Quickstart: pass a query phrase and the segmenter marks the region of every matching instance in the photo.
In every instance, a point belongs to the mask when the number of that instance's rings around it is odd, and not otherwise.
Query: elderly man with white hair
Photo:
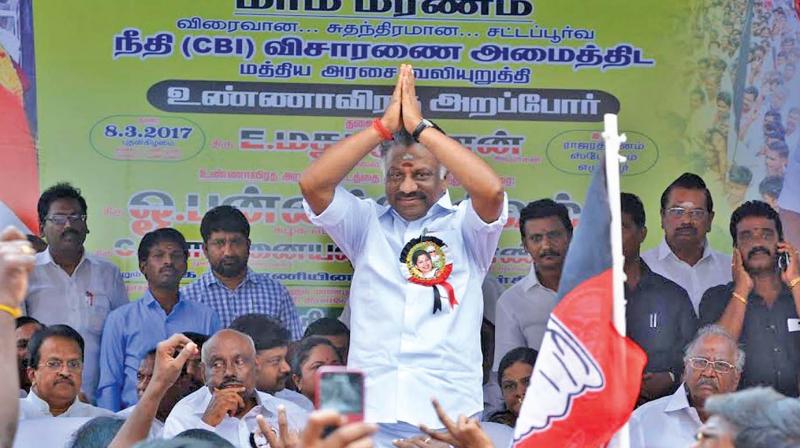
[[[693,442],[698,429],[708,418],[705,406],[706,400],[713,395],[736,391],[745,359],[744,351],[740,349],[736,341],[722,327],[710,325],[700,329],[696,337],[686,348],[684,362],[683,384],[672,394],[647,403],[637,409],[633,414],[630,420],[631,447],[663,448],[686,447]]]

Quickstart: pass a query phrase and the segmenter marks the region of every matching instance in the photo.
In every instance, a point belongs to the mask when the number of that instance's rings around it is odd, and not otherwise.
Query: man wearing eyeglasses
[[[726,283],[731,280],[731,257],[711,248],[705,236],[711,229],[714,216],[712,197],[702,178],[692,173],[684,173],[669,185],[661,196],[661,225],[664,230],[664,239],[659,246],[644,253],[641,257],[654,272],[676,283],[687,291],[692,302],[695,313],[698,313],[700,301],[704,292],[710,287]]]
[[[714,395],[732,392],[736,390],[745,361],[745,354],[737,345],[736,341],[721,327],[712,325],[699,329],[697,337],[685,348],[683,382],[675,393],[649,402],[636,409],[629,420],[631,448],[663,448],[686,447],[692,443],[699,428],[709,417],[704,408],[707,399]]]
[[[782,224],[776,211],[764,201],[749,201],[736,208],[731,217],[730,230],[734,245],[734,254],[732,266],[733,281],[710,289],[704,294],[700,309],[700,320],[704,323],[715,322],[723,327],[743,345],[748,358],[748,363],[742,375],[741,387],[745,388],[760,385],[771,386],[784,395],[796,398],[800,393],[798,386],[798,375],[800,371],[800,283],[800,255],[794,247],[783,240]]]
[[[210,269],[194,282],[181,290],[181,294],[189,300],[198,301],[212,308],[218,313],[223,327],[228,327],[233,320],[242,315],[252,313],[266,314],[279,320],[290,333],[293,341],[302,338],[302,327],[293,301],[288,291],[282,284],[266,275],[254,272],[248,267],[249,253],[251,245],[249,222],[241,211],[229,205],[222,205],[209,210],[201,221],[200,232],[203,239],[203,251],[209,263]]]
[[[20,420],[48,417],[92,417],[113,415],[110,411],[87,404],[77,398],[81,389],[84,354],[84,341],[78,332],[66,325],[54,325],[33,334],[29,346],[30,350],[29,357],[28,374],[33,385],[27,397],[20,400]]]
[[[99,377],[100,340],[105,320],[110,311],[128,303],[127,292],[119,269],[113,264],[85,251],[84,242],[89,231],[86,220],[87,204],[79,191],[66,182],[49,187],[40,197],[37,205],[40,224],[40,229],[48,244],[48,249],[36,255],[36,265],[30,279],[30,285],[24,304],[25,313],[46,325],[66,324],[76,330],[84,339],[85,345],[82,387],[87,399],[93,403]]]

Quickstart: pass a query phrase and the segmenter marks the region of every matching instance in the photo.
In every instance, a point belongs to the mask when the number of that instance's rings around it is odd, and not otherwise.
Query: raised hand
[[[241,408],[245,408],[245,403],[240,394],[246,390],[244,387],[231,387],[223,389],[216,389],[213,391],[212,398],[207,408],[202,417],[202,421],[211,426],[217,427],[226,416],[236,416]]]
[[[299,437],[289,429],[286,420],[285,409],[279,408],[278,412],[279,434],[261,417],[257,417],[260,432],[266,437],[271,448],[370,448],[374,445],[371,436],[377,429],[375,425],[364,423],[346,423],[346,419],[336,412],[329,410],[314,411],[310,415],[305,429]],[[338,427],[329,436],[323,437],[327,427]]]
[[[22,233],[14,227],[7,227],[0,235],[0,304],[13,308],[19,308],[27,292],[29,275],[34,266],[35,256],[35,251]]]
[[[157,345],[153,375],[151,383],[165,390],[172,386],[178,378],[185,364],[190,357],[197,354],[198,350],[196,344],[182,334],[177,333]]]
[[[403,87],[405,73],[402,64],[398,72],[397,81],[392,96],[391,101],[387,107],[381,120],[384,127],[393,133],[397,132],[402,126],[401,116],[402,94],[402,85]]]
[[[781,278],[785,284],[789,285],[793,281],[800,278],[800,252],[787,242],[778,242],[777,248],[779,253],[787,253],[789,262],[786,270],[781,273]],[[799,285],[794,287],[800,287]]]
[[[402,88],[402,123],[406,130],[411,134],[422,119],[422,113],[417,98],[415,88],[415,78],[412,65],[402,64],[401,69],[404,74]]]
[[[431,438],[448,444],[458,448],[489,448],[493,447],[491,440],[488,436],[482,429],[478,421],[473,418],[468,418],[462,415],[458,418],[457,422],[452,421],[447,415],[437,400],[433,399],[432,403],[440,420],[445,427],[446,432],[439,432],[432,430],[424,425],[420,425],[420,429]]]
[[[732,262],[732,275],[734,283],[734,291],[746,298],[752,290],[754,286],[754,283],[751,277],[744,267],[743,259],[741,253],[738,248],[734,248]]]

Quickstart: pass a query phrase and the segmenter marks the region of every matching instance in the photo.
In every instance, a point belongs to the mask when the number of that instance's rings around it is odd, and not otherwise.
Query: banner
[[[40,190],[63,180],[81,188],[88,201],[89,248],[119,264],[136,299],[146,287],[136,262],[136,248],[143,233],[169,225],[184,233],[192,246],[188,283],[206,270],[198,223],[209,208],[226,203],[242,208],[252,224],[251,268],[268,273],[288,286],[306,322],[336,310],[346,300],[352,268],[336,246],[304,217],[297,181],[302,170],[334,142],[369,125],[386,107],[400,62],[414,64],[423,113],[492,165],[502,178],[510,199],[510,216],[491,272],[505,288],[529,272],[529,259],[521,247],[516,219],[519,209],[532,200],[549,197],[566,204],[578,225],[592,165],[602,156],[602,115],[619,113],[620,131],[629,136],[621,151],[629,160],[622,174],[622,190],[638,193],[646,205],[650,228],[647,249],[659,243],[659,198],[665,186],[684,171],[694,171],[706,179],[716,200],[717,215],[710,240],[721,251],[731,246],[727,219],[733,207],[746,197],[761,197],[762,183],[772,195],[786,165],[778,152],[764,150],[767,122],[781,121],[786,143],[797,146],[797,79],[789,64],[798,61],[797,19],[788,0],[714,3],[641,1],[555,2],[521,0],[224,0],[212,2],[136,0],[50,2],[10,1],[0,6],[7,14],[0,18],[0,84],[24,101],[30,127],[35,135]],[[378,154],[372,153],[346,178],[345,187],[361,196],[383,197],[383,181]],[[454,199],[464,198],[457,179],[452,180]],[[24,193],[34,204],[39,191]],[[760,89],[754,100],[750,85]]]

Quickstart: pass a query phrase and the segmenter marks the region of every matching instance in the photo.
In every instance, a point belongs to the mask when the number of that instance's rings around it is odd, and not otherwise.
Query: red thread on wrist
[[[377,118],[372,121],[372,126],[379,134],[384,141],[388,141],[393,139],[393,134],[385,127],[380,119]]]

